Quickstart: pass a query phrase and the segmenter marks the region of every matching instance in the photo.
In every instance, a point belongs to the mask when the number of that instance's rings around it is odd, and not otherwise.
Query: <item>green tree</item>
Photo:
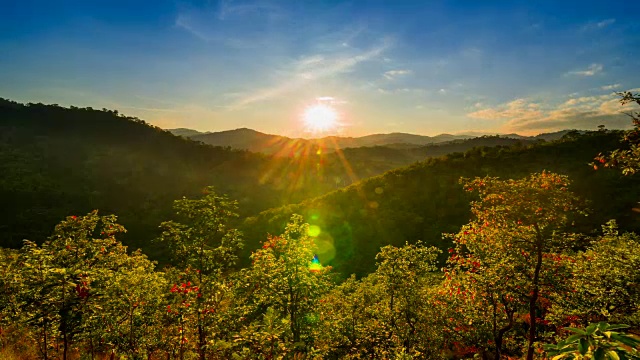
[[[247,314],[254,313],[253,317],[259,320],[261,316],[264,320],[262,328],[273,328],[274,318],[273,312],[286,324],[286,331],[278,336],[286,345],[286,353],[307,352],[313,342],[312,329],[317,320],[317,308],[320,297],[331,288],[330,268],[312,264],[316,248],[314,239],[309,233],[309,225],[305,223],[300,215],[293,215],[282,236],[270,236],[261,249],[251,254],[252,266],[244,272],[245,291],[248,298]],[[273,314],[268,317],[261,314]]]
[[[183,199],[174,201],[174,209],[179,220],[163,222],[161,226],[163,231],[159,240],[167,244],[172,254],[172,264],[182,272],[171,290],[174,304],[172,312],[180,323],[180,331],[185,334],[186,318],[192,318],[195,325],[197,340],[197,351],[201,360],[206,359],[208,338],[215,317],[213,309],[217,309],[225,296],[225,278],[235,265],[239,251],[243,246],[240,232],[231,225],[231,220],[237,217],[237,202],[216,194],[213,187],[207,187],[204,191],[204,196],[199,199]],[[188,340],[185,335],[179,338],[181,349]]]
[[[386,308],[384,312],[386,316],[387,333],[389,337],[394,339],[399,348],[404,349],[407,353],[411,354],[419,343],[421,338],[420,333],[421,309],[424,303],[424,299],[422,290],[433,284],[433,272],[437,269],[436,260],[440,250],[434,247],[426,247],[419,243],[415,245],[406,244],[404,247],[384,246],[376,257],[377,265],[375,276],[379,278],[382,284],[382,290],[385,296]]]
[[[480,199],[471,203],[471,211],[474,219],[453,237],[456,247],[453,251],[451,262],[454,269],[468,274],[468,278],[480,280],[480,290],[486,301],[497,306],[498,301],[502,302],[501,328],[509,329],[514,308],[519,303],[525,305],[528,311],[527,360],[533,360],[540,306],[541,294],[556,291],[555,287],[560,285],[554,275],[558,268],[554,264],[554,258],[571,244],[574,238],[564,233],[573,216],[583,213],[579,199],[569,191],[568,177],[547,172],[541,172],[519,180],[502,180],[490,177],[461,180],[466,190],[479,193]],[[486,290],[495,287],[495,295]],[[499,329],[494,336],[501,334]]]
[[[631,117],[634,128],[625,132],[623,136],[622,140],[626,147],[615,150],[605,154],[601,153],[595,158],[594,169],[598,169],[598,164],[602,164],[606,167],[615,167],[620,169],[624,175],[633,175],[640,170],[640,112],[636,111],[632,111],[627,114]],[[640,106],[640,94],[627,91],[617,94],[621,97],[620,101],[621,105],[634,104]]]
[[[25,241],[25,245],[21,250],[18,262],[24,269],[16,280],[20,288],[18,303],[21,309],[20,318],[27,324],[38,329],[36,336],[44,358],[49,358],[49,347],[59,338],[62,343],[62,358],[66,359],[69,353],[70,347],[76,336],[82,338],[85,332],[88,318],[102,311],[102,298],[109,296],[105,292],[106,284],[127,256],[125,247],[116,240],[115,236],[126,231],[117,223],[114,215],[101,216],[95,211],[82,217],[71,216],[57,225],[51,238],[40,246],[30,241]]]
[[[163,308],[166,296],[165,291],[167,282],[163,273],[154,271],[155,264],[147,259],[139,250],[122,259],[105,280],[103,286],[104,290],[101,298],[99,311],[92,314],[88,318],[86,327],[89,331],[86,337],[90,351],[101,345],[107,345],[114,348],[117,352],[126,354],[132,359],[140,359],[146,354],[149,358],[153,352],[162,347],[162,340],[159,334],[163,325],[161,321]]]
[[[431,308],[425,305],[428,301],[431,287],[438,283],[438,276],[434,274],[437,255],[440,251],[434,247],[426,247],[420,243],[401,247],[384,246],[377,255],[378,265],[376,272],[359,281],[352,277],[323,297],[319,307],[320,321],[317,344],[325,356],[332,358],[390,358],[400,354],[411,356],[433,356],[436,339],[433,335]]]
[[[567,277],[567,281],[571,290],[565,294],[559,294],[552,309],[553,320],[561,324],[568,322],[584,323],[603,321],[614,323],[628,323],[635,326],[640,325],[640,261],[640,237],[632,233],[619,234],[615,220],[610,222],[603,226],[603,235],[595,239],[588,248],[575,256],[575,261],[570,264],[571,273]]]

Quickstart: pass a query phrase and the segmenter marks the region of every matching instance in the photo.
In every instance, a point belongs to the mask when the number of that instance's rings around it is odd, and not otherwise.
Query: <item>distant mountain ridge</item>
[[[331,136],[315,139],[291,138],[279,135],[267,134],[254,130],[246,128],[216,132],[203,133],[195,130],[181,128],[166,130],[176,135],[187,137],[193,140],[202,142],[206,144],[281,156],[290,156],[313,151],[333,152],[338,149],[378,146],[385,146],[395,148],[408,148],[439,144],[455,141],[464,140],[479,137],[472,135],[464,135],[442,134],[434,136],[429,136],[404,133],[373,134],[360,137],[349,137]],[[551,141],[559,139],[571,130],[564,130],[556,132],[533,136],[523,136],[516,134],[499,135],[502,137],[523,140],[538,140]]]

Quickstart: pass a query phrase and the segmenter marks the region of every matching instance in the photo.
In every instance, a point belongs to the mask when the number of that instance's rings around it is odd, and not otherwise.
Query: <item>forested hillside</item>
[[[147,245],[159,223],[169,215],[172,201],[183,196],[196,196],[206,185],[216,185],[224,192],[239,199],[246,210],[264,209],[279,203],[273,184],[268,182],[261,183],[256,178],[256,170],[264,167],[266,159],[260,155],[202,145],[173,135],[134,118],[120,116],[114,111],[59,107],[54,105],[30,104],[24,105],[2,99],[0,103],[0,190],[3,199],[0,242],[5,246],[19,246],[25,238],[41,241],[47,236],[52,226],[68,215],[98,209],[106,213],[118,213],[129,230],[129,244],[137,246]],[[248,187],[254,189],[250,198],[246,195]],[[143,246],[152,254],[152,247]]]
[[[21,104],[6,100],[0,100],[0,192],[3,198],[2,215],[0,222],[0,244],[12,247],[20,246],[23,239],[42,241],[54,225],[67,215],[98,209],[106,213],[116,213],[128,230],[124,243],[143,249],[157,258],[164,258],[157,246],[150,246],[150,241],[158,235],[157,225],[169,216],[172,201],[183,196],[191,197],[199,194],[205,186],[212,185],[240,202],[240,213],[244,216],[254,215],[263,210],[318,196],[364,178],[432,156],[475,146],[480,142],[498,144],[513,140],[502,139],[482,140],[407,150],[380,148],[347,149],[343,153],[319,154],[309,149],[292,157],[275,157],[201,144],[176,136],[135,118],[120,115],[116,111],[37,104]]]
[[[269,210],[246,220],[243,227],[249,241],[256,240],[254,244],[249,243],[248,249],[256,248],[267,233],[280,233],[292,213],[302,214],[307,221],[321,231],[318,238],[322,246],[319,255],[322,261],[332,265],[341,273],[363,275],[373,270],[375,265],[374,257],[381,247],[390,244],[397,246],[421,240],[425,243],[445,249],[451,246],[450,241],[442,239],[442,234],[453,232],[468,220],[470,198],[458,183],[459,177],[492,176],[504,178],[521,178],[531,173],[545,170],[567,175],[573,180],[572,191],[585,200],[592,211],[588,218],[577,220],[572,230],[589,233],[610,219],[617,219],[623,230],[640,231],[640,216],[631,209],[638,207],[640,188],[637,176],[624,176],[617,171],[603,170],[596,171],[587,165],[600,152],[620,147],[620,131],[589,132],[585,135],[573,134],[557,142],[515,147],[487,147],[427,160],[405,168],[394,170],[320,197],[297,204]]]

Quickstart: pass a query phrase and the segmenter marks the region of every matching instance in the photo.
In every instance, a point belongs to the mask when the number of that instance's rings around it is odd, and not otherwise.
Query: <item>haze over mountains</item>
[[[448,134],[442,134],[434,136],[430,136],[402,133],[374,134],[358,137],[350,137],[330,136],[312,139],[296,138],[291,138],[279,135],[267,134],[246,128],[217,132],[200,132],[192,129],[178,128],[167,130],[175,135],[185,137],[211,145],[281,156],[289,156],[308,151],[319,151],[332,152],[338,149],[380,146],[405,149],[450,142],[474,138],[479,136],[460,134],[456,135]],[[559,139],[570,130],[563,130],[557,132],[541,134],[534,136],[524,136],[516,134],[499,134],[501,138],[517,139],[531,141],[543,140],[550,141]]]

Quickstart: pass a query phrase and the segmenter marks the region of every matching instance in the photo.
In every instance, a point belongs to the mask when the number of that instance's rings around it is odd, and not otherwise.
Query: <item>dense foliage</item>
[[[441,271],[436,264],[440,250],[420,243],[383,247],[376,257],[376,270],[360,280],[351,277],[340,283],[331,267],[323,266],[316,255],[320,241],[317,229],[303,222],[302,216],[294,215],[281,235],[268,237],[261,248],[253,250],[251,266],[239,270],[233,266],[244,240],[228,221],[235,216],[235,203],[209,189],[198,199],[183,199],[175,201],[176,220],[164,222],[160,241],[169,243],[175,255],[171,266],[159,270],[140,252],[128,253],[116,238],[125,231],[113,215],[101,216],[96,212],[66,218],[42,246],[27,240],[21,250],[3,250],[0,265],[2,284],[0,315],[3,349],[48,359],[71,359],[80,354],[129,358],[212,359],[247,358],[263,359],[286,358],[446,358],[524,356],[530,359],[542,352],[577,357],[589,352],[611,358],[637,358],[637,337],[614,331],[603,322],[579,331],[568,328],[601,321],[624,322],[638,330],[640,241],[636,235],[618,232],[615,223],[609,223],[600,237],[566,233],[564,224],[584,214],[580,199],[570,192],[568,177],[544,171],[516,181],[488,177],[462,181],[466,190],[481,194],[471,205],[472,221],[450,236],[453,242],[447,265]],[[592,336],[583,341],[572,335],[554,345],[570,331]]]
[[[170,210],[156,213],[162,220],[154,244],[163,246],[169,258],[162,267],[138,250],[132,252],[121,242],[127,232],[114,215],[103,215],[96,210],[63,218],[44,241],[25,240],[19,249],[0,248],[0,358],[90,359],[424,359],[503,358],[640,359],[640,237],[634,233],[640,221],[632,209],[640,194],[637,178],[630,171],[594,171],[586,165],[594,147],[617,154],[619,133],[599,132],[582,135],[571,133],[561,142],[529,147],[479,149],[426,162],[379,176],[317,199],[238,222],[238,203],[208,187],[172,201]],[[23,133],[19,126],[39,128],[29,123],[8,127],[3,154],[14,160],[4,185],[23,186],[15,157],[8,156]],[[191,151],[234,153],[184,142]],[[48,189],[33,188],[33,201],[40,201],[37,196],[63,185],[58,184]],[[34,174],[36,160],[27,158],[24,174]],[[238,266],[244,249],[250,252],[246,266]],[[71,184],[59,196],[73,195],[77,184]],[[158,130],[159,136],[179,142],[184,141]],[[58,152],[40,152],[49,162]],[[42,180],[25,177],[25,184],[36,185]],[[38,147],[53,140],[46,132]],[[22,105],[8,103],[7,107],[24,110]],[[135,202],[137,192],[124,192]],[[123,119],[123,127],[131,126],[132,119]],[[63,113],[73,110],[52,107]]]

